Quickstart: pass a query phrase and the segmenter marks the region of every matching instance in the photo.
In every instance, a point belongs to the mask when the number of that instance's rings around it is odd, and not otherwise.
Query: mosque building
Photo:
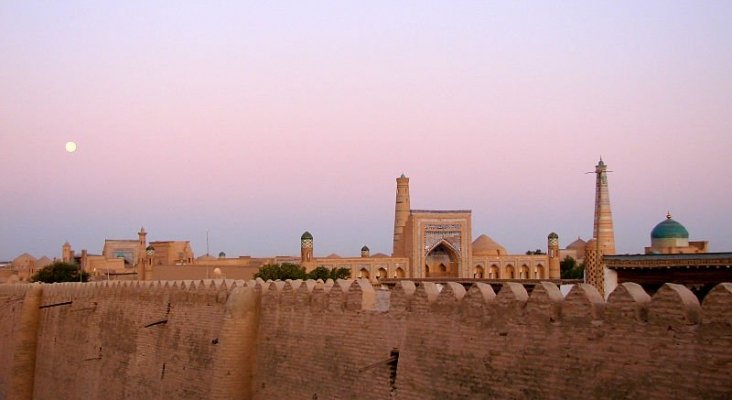
[[[648,293],[653,293],[665,283],[683,284],[702,297],[718,283],[732,281],[732,253],[708,253],[708,241],[689,241],[689,232],[682,224],[672,219],[668,212],[666,218],[655,226],[650,233],[651,245],[645,248],[645,255],[606,255],[603,259],[603,268],[615,277],[615,283],[633,282],[641,285]],[[606,296],[613,288],[609,286],[605,292]]]
[[[353,276],[373,279],[396,278],[422,279],[426,278],[447,279],[560,279],[560,256],[558,235],[552,233],[547,237],[547,254],[509,254],[505,248],[483,233],[472,241],[472,216],[470,210],[419,210],[410,208],[409,178],[402,174],[396,181],[395,214],[392,255],[388,256],[383,254],[370,255],[368,247],[363,246],[360,257],[343,258],[337,255],[320,258],[313,257],[314,237],[308,231],[301,236],[301,263],[308,271],[318,266],[329,268],[349,268]]]
[[[704,253],[708,252],[708,241],[689,241],[689,234],[686,228],[678,222],[672,219],[670,212],[668,212],[665,219],[656,225],[651,232],[651,246],[645,248],[645,254],[691,254]]]

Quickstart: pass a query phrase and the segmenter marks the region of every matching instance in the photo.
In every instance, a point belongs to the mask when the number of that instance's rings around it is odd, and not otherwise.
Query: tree
[[[584,276],[584,263],[578,265],[575,259],[570,256],[566,256],[560,263],[560,275],[561,279],[582,279]]]
[[[328,279],[334,279],[332,280],[342,279],[346,279],[350,278],[351,273],[350,269],[342,267],[338,268],[329,269],[323,266],[319,266],[311,271],[306,275],[306,279],[311,279],[315,280],[320,279],[324,281]]]
[[[31,282],[55,283],[58,282],[87,282],[89,278],[89,274],[82,270],[81,281],[79,276],[80,266],[75,263],[56,261],[37,271],[31,278]]]
[[[343,267],[339,268],[335,268],[330,271],[330,278],[334,280],[339,279],[349,279],[351,276],[351,270],[348,268]]]
[[[257,273],[255,273],[254,278],[260,278],[266,281],[268,280],[305,279],[321,279],[324,281],[328,279],[345,279],[350,278],[351,272],[349,268],[335,268],[331,269],[321,266],[318,267],[308,273],[305,272],[305,268],[297,264],[285,263],[280,264],[270,264],[262,266]]]
[[[526,255],[545,255],[546,253],[540,249],[535,249],[537,250],[530,250],[526,251]]]
[[[318,266],[307,274],[307,278],[310,279],[315,279],[313,280],[321,279],[324,281],[330,278],[330,276],[331,270],[327,268],[322,266]]]
[[[284,263],[280,264],[270,264],[262,266],[256,274],[255,272],[254,278],[260,278],[266,281],[269,280],[306,279],[305,268],[300,266],[300,265],[288,263]]]

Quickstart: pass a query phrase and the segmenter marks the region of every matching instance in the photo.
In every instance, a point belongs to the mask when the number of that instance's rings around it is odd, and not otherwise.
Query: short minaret
[[[604,255],[610,255],[615,254],[615,247],[613,223],[609,195],[606,165],[601,158],[595,169],[596,179],[595,209],[594,218],[593,238],[597,241],[596,246],[598,246]]]
[[[82,249],[81,252],[80,259],[80,263],[79,261],[80,266],[83,271],[87,271],[88,257],[88,252],[86,249]]]
[[[551,232],[548,236],[548,251],[547,253],[548,257],[549,269],[549,279],[561,279],[560,262],[559,241],[559,237],[555,232]]]
[[[68,241],[63,244],[62,249],[62,261],[66,263],[74,262],[73,261],[73,256],[70,243]]]
[[[392,256],[397,257],[405,257],[404,250],[404,231],[410,211],[409,178],[403,174],[398,178],[396,179],[397,185],[395,208],[395,219],[394,226],[393,247]]]
[[[313,238],[312,234],[307,231],[301,235],[301,266],[305,267],[306,271],[312,270],[314,265],[313,250]]]
[[[138,272],[138,280],[146,280],[146,266],[147,262],[146,257],[146,250],[147,246],[146,241],[146,237],[147,233],[144,229],[142,226],[138,234],[138,247],[137,254],[136,265]]]
[[[361,249],[361,257],[364,258],[368,258],[370,255],[370,249],[366,246],[364,245]]]

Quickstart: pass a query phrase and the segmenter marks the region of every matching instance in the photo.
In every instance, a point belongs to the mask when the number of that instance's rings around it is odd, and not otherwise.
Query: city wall
[[[466,291],[460,284],[433,285],[402,282],[390,290],[375,289],[366,280],[329,282],[169,281],[165,283],[115,282],[110,283],[0,286],[0,399],[360,399],[569,398],[729,398],[732,394],[732,283],[719,284],[701,303],[685,286],[667,284],[651,298],[636,284],[624,283],[605,300],[590,285],[576,285],[565,298],[554,284],[542,283],[529,295],[521,284],[508,283],[496,294],[489,285],[477,284]]]

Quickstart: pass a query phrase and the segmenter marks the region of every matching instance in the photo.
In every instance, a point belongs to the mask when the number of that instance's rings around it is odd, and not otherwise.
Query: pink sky
[[[207,230],[213,254],[262,256],[299,253],[299,234],[308,229],[315,237],[316,254],[356,255],[364,243],[375,252],[391,253],[395,178],[403,172],[410,177],[413,209],[473,209],[473,237],[486,233],[515,253],[546,246],[546,234],[556,230],[563,245],[591,234],[594,190],[593,168],[601,155],[613,172],[609,178],[618,252],[639,253],[649,242],[649,232],[669,211],[689,229],[692,240],[710,240],[711,251],[732,251],[730,157],[732,134],[732,2],[703,1],[522,3],[428,2],[278,2],[274,5],[124,2],[118,3],[8,1],[0,3],[0,149],[3,194],[0,198],[0,261],[25,253],[58,257],[63,241],[99,254],[105,238],[133,238],[141,225],[149,231],[149,240],[191,240],[196,255],[204,254]],[[71,139],[79,144],[77,153],[66,154],[63,144]]]

